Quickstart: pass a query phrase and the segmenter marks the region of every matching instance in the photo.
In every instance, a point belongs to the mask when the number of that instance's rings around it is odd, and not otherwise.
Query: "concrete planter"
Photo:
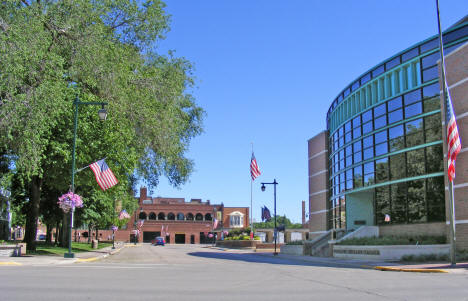
[[[450,250],[450,245],[446,244],[441,244],[437,245],[401,245],[367,246],[333,245],[333,257],[340,258],[374,260],[383,260],[396,261],[401,260],[402,257],[406,255],[413,255],[415,256],[433,254],[449,254]]]
[[[26,254],[26,246],[25,242],[20,244],[12,245],[4,244],[0,245],[0,257],[16,257],[21,256]]]
[[[280,252],[281,254],[294,255],[304,255],[304,246],[302,245],[282,245],[280,248]]]

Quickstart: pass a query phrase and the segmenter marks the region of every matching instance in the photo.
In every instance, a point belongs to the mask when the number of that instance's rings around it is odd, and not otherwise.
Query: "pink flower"
[[[79,207],[77,208],[83,207],[83,203],[81,197],[78,195],[71,192],[69,192],[65,194],[58,198],[59,199],[58,203],[60,208],[65,212],[68,212],[76,207]]]

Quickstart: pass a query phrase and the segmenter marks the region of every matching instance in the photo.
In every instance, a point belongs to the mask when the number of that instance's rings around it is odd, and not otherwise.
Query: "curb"
[[[91,262],[99,260],[107,257],[111,255],[117,254],[119,252],[124,248],[128,246],[124,245],[122,247],[115,250],[116,251],[111,251],[108,253],[101,256],[92,257],[88,258],[79,258],[74,262]]]
[[[448,273],[448,271],[440,269],[421,269],[401,268],[395,268],[389,267],[375,266],[374,269],[382,271],[386,271],[405,272],[409,272],[428,273]]]

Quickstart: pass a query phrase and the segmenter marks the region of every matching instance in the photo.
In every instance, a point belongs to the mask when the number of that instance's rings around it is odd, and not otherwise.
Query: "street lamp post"
[[[213,207],[213,211],[212,226],[212,236],[213,234],[212,244],[213,248],[216,244],[216,237],[215,232],[214,223],[216,216],[216,211],[217,213],[216,207]]]
[[[134,227],[135,231],[134,238],[134,245],[136,245],[139,237],[137,236],[139,236],[137,215],[137,210],[135,210],[134,219]],[[143,212],[143,208],[141,206],[140,209],[140,213]]]
[[[115,249],[115,224],[113,224],[112,227],[112,249]],[[116,201],[114,198],[113,215],[113,220],[115,223],[116,219],[116,210],[115,210],[116,205]]]
[[[78,126],[78,109],[79,105],[100,105],[101,109],[97,112],[101,121],[106,120],[107,116],[107,110],[103,107],[109,103],[105,102],[80,102],[78,96],[74,100],[73,104],[75,108],[74,119],[74,134],[73,138],[72,161],[72,170],[71,187],[71,192],[74,193],[75,186],[74,185],[75,172],[76,150],[77,124]],[[74,253],[71,252],[72,238],[73,219],[74,213],[74,208],[71,208],[70,213],[70,218],[68,238],[68,253],[65,253],[64,256],[66,258],[74,258]]]
[[[278,184],[276,181],[276,179],[273,179],[275,180],[271,183],[264,183],[262,182],[261,190],[264,191],[265,191],[266,188],[265,185],[274,185],[274,252],[273,254],[275,257],[278,253],[277,252],[277,229],[276,210],[276,185]]]

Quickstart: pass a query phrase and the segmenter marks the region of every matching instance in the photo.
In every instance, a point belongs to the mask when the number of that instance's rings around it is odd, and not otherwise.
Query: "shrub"
[[[338,243],[340,245],[419,245],[442,244],[446,243],[446,236],[416,236],[412,237],[406,236],[386,236],[384,237],[372,237],[352,238],[344,240]]]
[[[292,241],[285,244],[289,245],[302,245],[305,243],[301,240],[295,240],[297,241]]]
[[[445,254],[425,254],[421,255],[406,255],[401,258],[401,261],[408,262],[418,262],[437,261],[448,261],[449,257]]]

